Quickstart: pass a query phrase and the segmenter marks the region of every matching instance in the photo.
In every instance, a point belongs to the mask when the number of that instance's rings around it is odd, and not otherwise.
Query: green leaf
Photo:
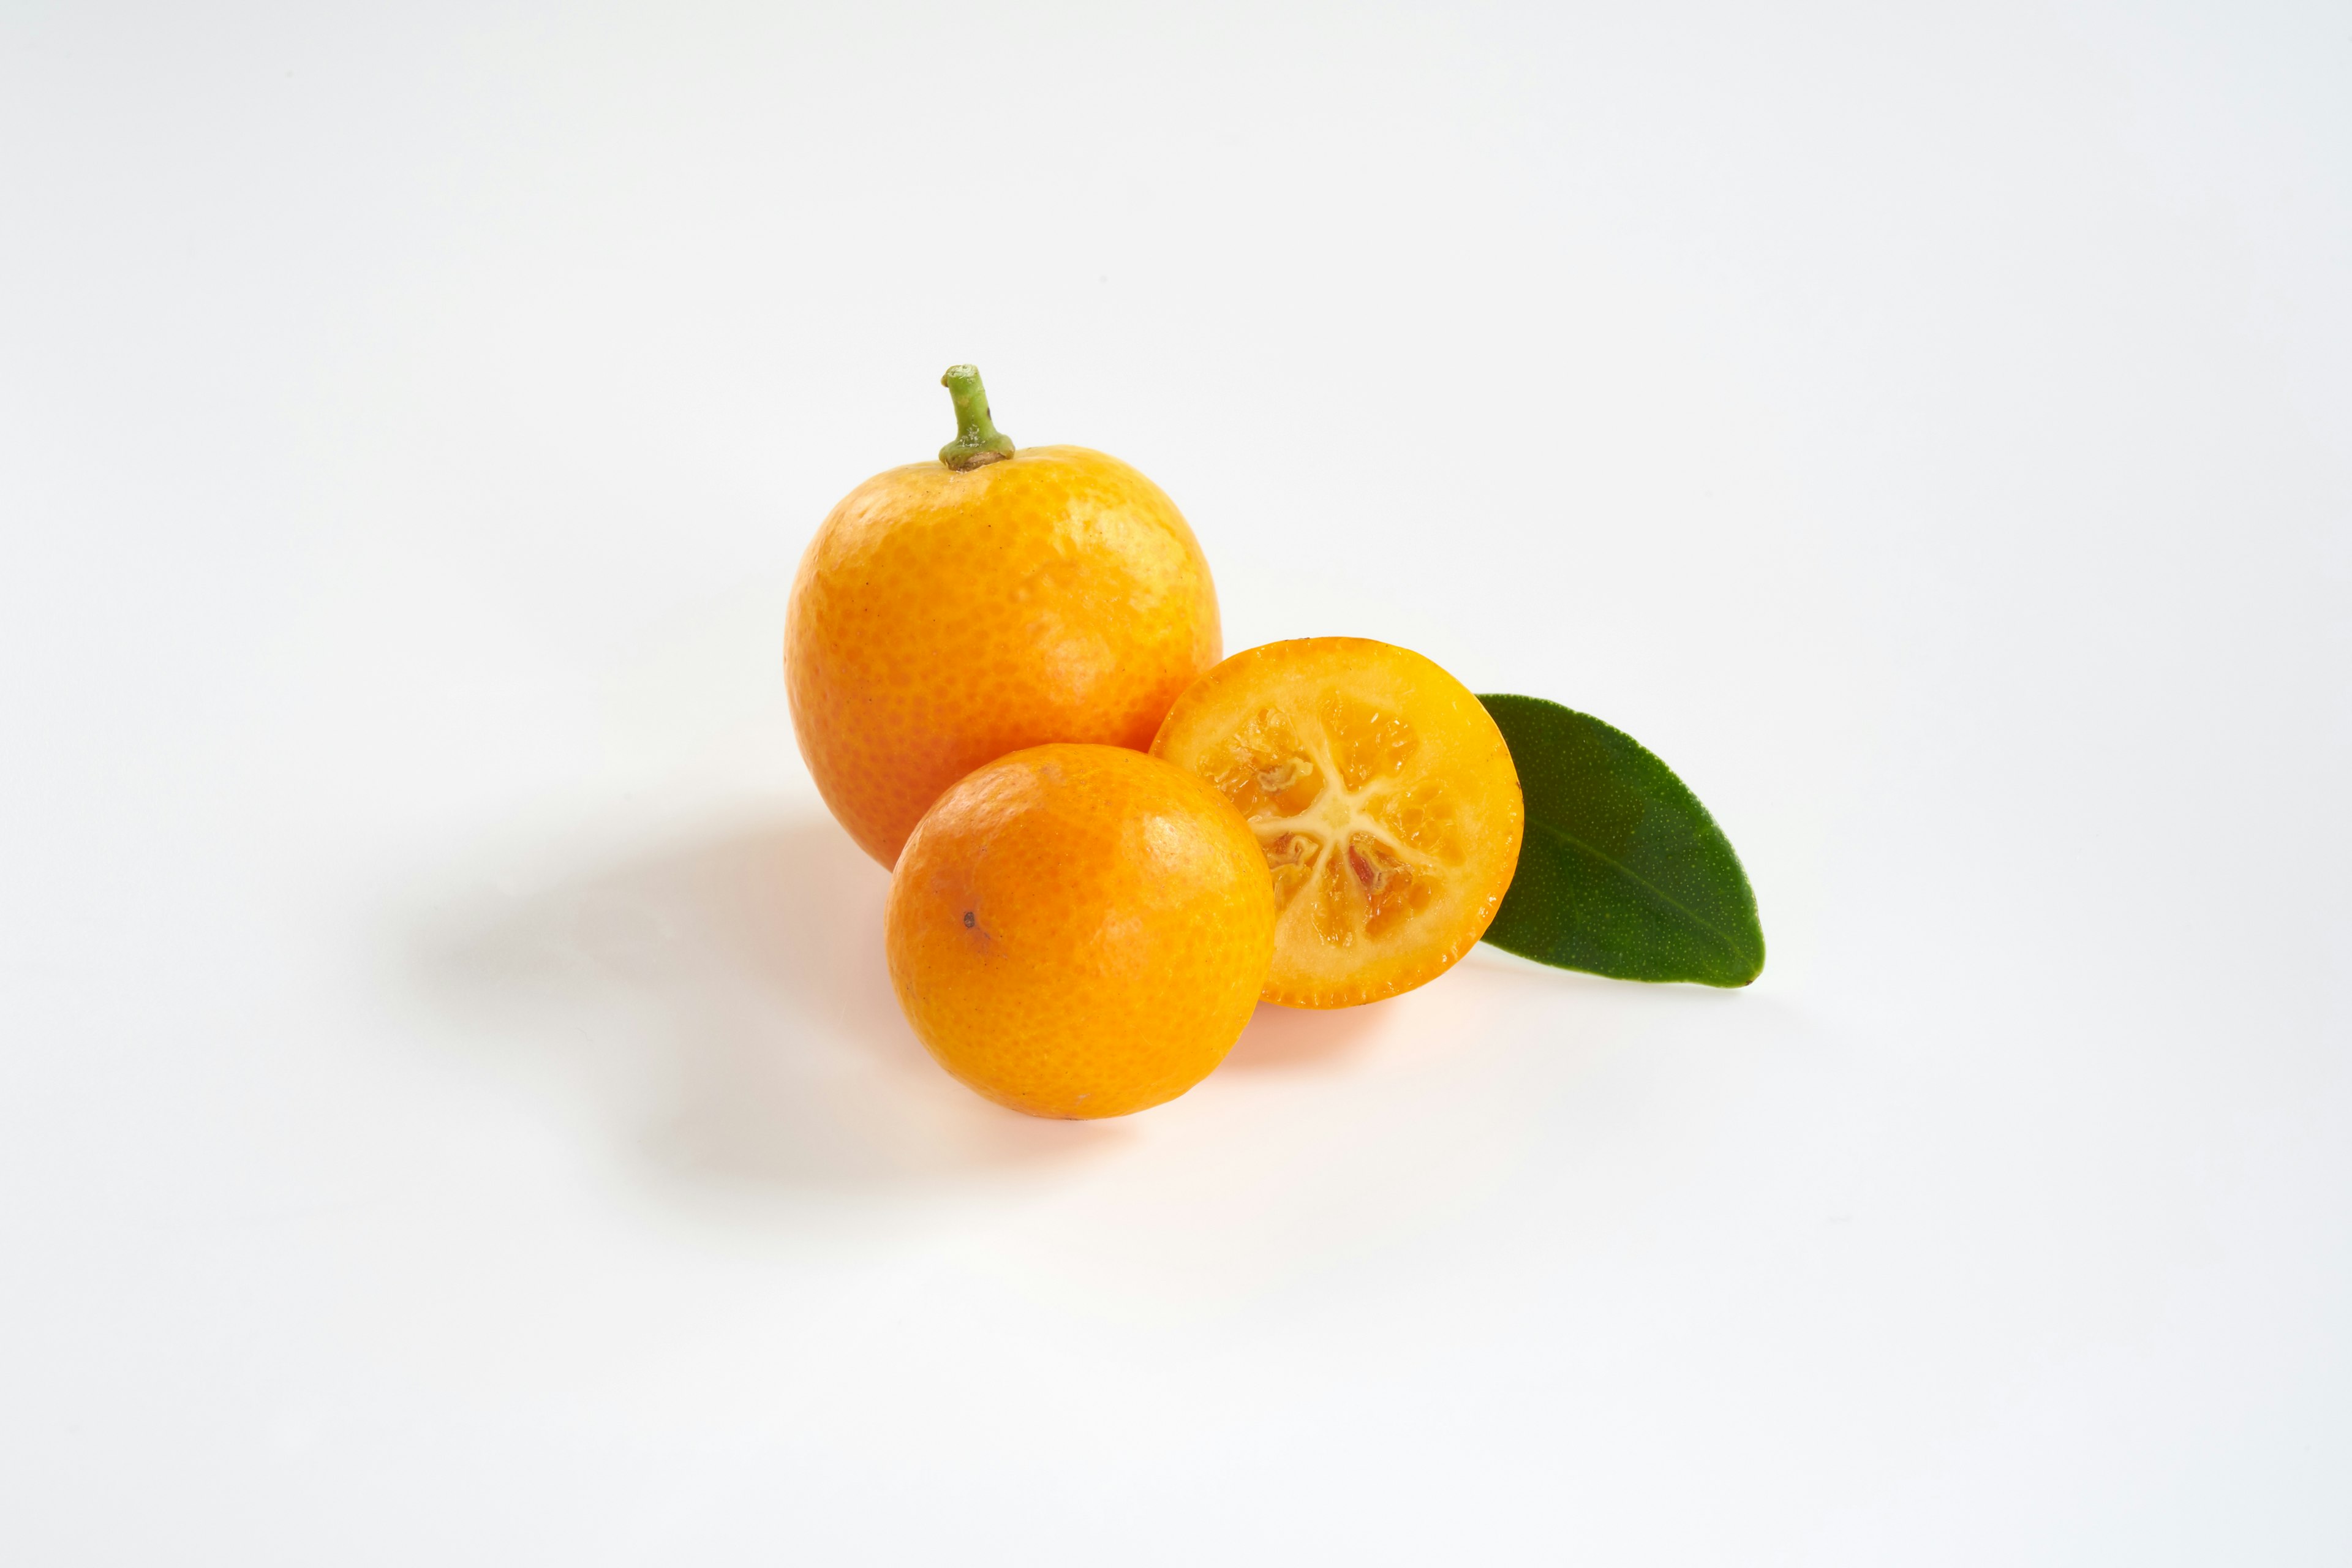
[[[1526,826],[1517,873],[1485,940],[1508,951],[1551,965],[1624,979],[1744,987],[1760,973],[1766,954],[1754,895],[1734,850],[1704,806],[1663,762],[1629,736],[1595,718],[1547,700],[1517,695],[1481,695],[1509,746],[1525,797]]]

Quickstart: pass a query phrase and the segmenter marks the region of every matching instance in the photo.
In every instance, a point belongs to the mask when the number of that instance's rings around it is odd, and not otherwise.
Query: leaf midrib
[[[1601,862],[1688,919],[1691,922],[1724,944],[1735,957],[1746,963],[1752,958],[1742,943],[1664,889],[1611,856],[1548,820],[1531,816],[1526,820],[1561,841]]]

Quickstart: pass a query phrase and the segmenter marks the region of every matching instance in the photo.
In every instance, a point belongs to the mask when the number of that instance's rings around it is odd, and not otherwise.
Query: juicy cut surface
[[[1474,696],[1433,662],[1407,650],[1360,638],[1316,638],[1270,645],[1235,656],[1205,677],[1172,709],[1153,749],[1211,783],[1249,820],[1273,875],[1278,912],[1276,961],[1265,999],[1294,1005],[1335,1006],[1378,999],[1425,983],[1458,959],[1486,928],[1515,868],[1522,821],[1517,776],[1501,737]]]

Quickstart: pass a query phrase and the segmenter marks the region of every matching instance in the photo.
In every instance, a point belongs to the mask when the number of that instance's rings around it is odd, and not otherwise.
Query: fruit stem
[[[1014,450],[1013,442],[995,428],[979,370],[971,364],[958,364],[946,370],[940,383],[950,390],[959,426],[956,438],[940,450],[939,459],[952,469],[970,469],[1011,457]]]

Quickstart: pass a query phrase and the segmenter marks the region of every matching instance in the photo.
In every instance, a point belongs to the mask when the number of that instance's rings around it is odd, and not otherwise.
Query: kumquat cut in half
[[[1232,656],[1199,679],[1173,703],[1152,745],[1153,753],[1202,778],[1234,803],[1249,824],[1273,873],[1277,911],[1275,959],[1261,998],[1286,1006],[1331,1009],[1384,999],[1423,984],[1457,963],[1486,932],[1513,879],[1525,821],[1520,785],[1507,742],[1476,696],[1433,662],[1410,650],[1364,638],[1318,637],[1272,643]]]

